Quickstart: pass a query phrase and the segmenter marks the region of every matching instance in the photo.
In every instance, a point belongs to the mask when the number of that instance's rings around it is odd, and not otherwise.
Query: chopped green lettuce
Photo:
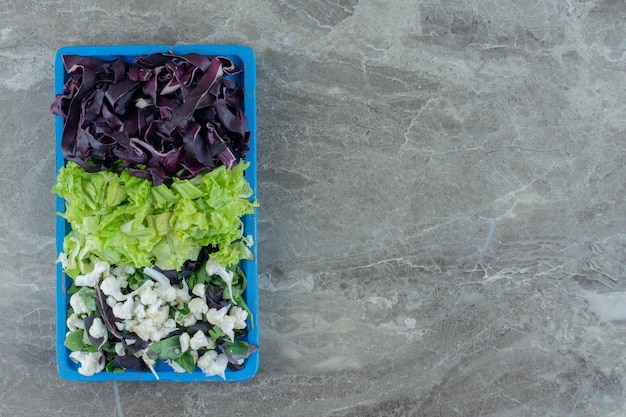
[[[118,173],[104,170],[89,174],[74,162],[69,162],[59,171],[53,191],[65,200],[65,213],[58,213],[68,221],[72,230],[64,239],[64,251],[67,274],[72,277],[89,272],[92,268],[94,258],[101,259],[113,264],[123,264],[137,268],[156,266],[165,270],[181,270],[185,261],[195,260],[203,247],[210,246],[218,250],[210,255],[212,260],[224,266],[237,265],[240,260],[253,258],[247,240],[242,236],[243,226],[240,217],[254,212],[257,203],[251,199],[253,192],[243,173],[249,164],[242,161],[231,169],[221,166],[209,172],[199,174],[190,179],[173,178],[171,185],[161,184],[155,187],[151,181],[132,176],[125,170]]]

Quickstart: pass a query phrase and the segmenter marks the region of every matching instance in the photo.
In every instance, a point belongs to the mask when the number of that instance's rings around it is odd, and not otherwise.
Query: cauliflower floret
[[[121,289],[127,287],[127,281],[114,276],[109,276],[104,279],[100,285],[100,288],[105,295],[112,297],[117,301],[122,301],[126,300],[127,296],[122,293]]]
[[[199,283],[194,286],[192,290],[192,294],[196,295],[197,297],[204,298],[206,289],[205,288],[205,284]]]
[[[191,338],[189,347],[193,350],[199,350],[205,348],[212,349],[216,346],[214,342],[206,337],[203,331],[197,331]]]
[[[115,344],[115,353],[119,356],[125,356],[126,352],[125,351],[124,345],[122,342],[118,342],[116,343]]]
[[[202,298],[194,297],[188,304],[189,310],[190,308],[190,313],[194,315],[197,319],[201,319],[203,315],[208,312],[209,308],[205,300]]]
[[[116,276],[121,278],[126,279],[126,277],[131,275],[135,273],[135,268],[121,264],[112,268],[111,269],[111,273]]]
[[[70,332],[72,332],[78,329],[85,329],[85,327],[84,320],[80,318],[76,312],[67,317],[66,324]]]
[[[134,332],[135,331],[135,327],[137,324],[137,320],[132,319],[130,320],[125,320],[121,323],[117,322],[118,323],[115,323],[117,327],[120,331],[125,330],[130,332]],[[122,325],[121,327],[120,329],[120,324]]]
[[[179,342],[181,347],[181,352],[184,353],[190,348],[190,336],[187,332],[183,332],[180,336],[179,338]]]
[[[226,306],[218,310],[211,308],[206,314],[206,318],[209,323],[216,325],[222,330],[225,335],[229,340],[234,341],[234,327],[236,320],[235,318],[231,316],[226,314],[230,306]]]
[[[234,321],[233,327],[238,330],[246,328],[246,320],[248,316],[247,311],[242,308],[237,306],[234,306],[230,309],[229,316],[233,317]]]
[[[161,324],[167,320],[169,316],[169,307],[162,304],[162,300],[160,299],[148,307],[146,311],[146,316],[155,320],[156,323]]]
[[[227,305],[218,310],[214,308],[210,308],[206,314],[206,318],[209,323],[216,325],[223,321],[224,316],[225,316],[229,309],[229,306]]]
[[[122,319],[131,319],[133,316],[133,310],[135,304],[133,298],[129,297],[125,302],[119,302],[115,304],[112,308],[113,313],[117,318]]]
[[[70,305],[75,313],[79,315],[85,313],[89,313],[89,311],[84,301],[81,296],[77,293],[74,293],[70,298]]]
[[[141,339],[146,340],[151,340],[152,335],[155,329],[153,320],[151,318],[147,318],[140,322],[135,323],[130,329],[127,323],[127,330],[132,331],[138,335]]]
[[[113,297],[110,296],[105,299],[107,305],[112,308],[116,305],[118,301]]]
[[[90,352],[74,351],[76,352],[71,352],[69,356],[71,360],[82,365],[78,368],[78,372],[82,375],[87,376],[91,376],[103,370],[105,365],[101,352]]]
[[[229,340],[234,341],[235,338],[234,333],[234,328],[236,320],[232,316],[226,315],[224,318],[221,323],[217,324],[224,334]]]
[[[158,341],[166,337],[171,333],[177,329],[176,322],[172,319],[167,319],[163,324],[158,326],[152,333],[152,340]]]
[[[167,284],[160,283],[155,286],[155,291],[158,297],[162,299],[165,302],[171,302],[176,300],[177,292],[175,288]]]
[[[162,325],[163,329],[167,331],[169,333],[176,330],[177,328],[177,324],[174,319],[168,318]]]
[[[133,311],[133,315],[139,320],[140,320],[146,317],[146,311],[144,305],[140,303],[135,303],[135,305]]]
[[[180,320],[180,324],[184,327],[189,327],[197,323],[198,320],[195,315],[190,313],[186,316],[185,316]]]
[[[80,286],[95,287],[99,281],[102,275],[108,275],[109,273],[110,264],[104,261],[99,260],[96,263],[93,270],[87,274],[79,275],[75,278],[75,285]]]
[[[192,297],[189,293],[189,288],[185,279],[182,283],[183,284],[182,288],[176,289],[176,296],[175,301],[176,301],[180,304],[182,304],[190,301]]]
[[[141,303],[145,305],[151,305],[157,302],[158,295],[151,287],[147,286],[140,292],[140,294],[139,298]]]
[[[102,319],[98,317],[93,320],[91,327],[89,329],[89,334],[93,337],[97,339],[100,338],[106,338],[108,331]]]
[[[223,379],[225,379],[225,371],[228,364],[228,357],[224,354],[219,354],[214,350],[210,350],[203,355],[199,358],[197,364],[204,374],[208,376],[219,375]]]
[[[176,330],[176,322],[172,319],[168,319],[163,322],[160,322],[150,317],[146,317],[144,320],[138,321],[130,320],[126,321],[126,329],[135,333],[142,339],[149,341],[159,341],[171,333]]]

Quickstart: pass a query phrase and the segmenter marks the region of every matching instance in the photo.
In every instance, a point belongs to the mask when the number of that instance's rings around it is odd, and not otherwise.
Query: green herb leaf
[[[197,273],[195,270],[190,276],[186,278],[187,286],[192,290],[197,283]]]
[[[216,342],[218,338],[222,337],[224,334],[222,330],[222,329],[217,326],[213,326],[208,332],[209,334],[209,338],[214,342]]]
[[[248,343],[247,343],[243,341],[238,341],[234,342],[229,342],[227,343],[228,347],[225,353],[228,355],[244,355],[248,353],[249,347]]]
[[[183,308],[177,310],[180,312],[180,313],[186,316],[186,315],[190,314],[190,309],[188,303],[184,303],[183,306]]]
[[[63,345],[72,351],[84,351],[84,344],[83,340],[85,335],[85,332],[82,328],[68,334]]]
[[[67,292],[68,295],[72,295],[78,291],[81,287],[77,286],[72,282],[72,283],[68,289]]]
[[[137,271],[132,275],[128,278],[129,287],[134,291],[141,287],[144,283],[150,279],[150,278],[141,271]]]
[[[96,291],[94,288],[86,287],[82,287],[76,292],[80,296],[89,312],[97,312],[96,295]]]
[[[116,354],[115,345],[114,343],[106,342],[102,345],[102,350],[105,352],[113,354]]]
[[[182,367],[185,371],[192,374],[196,367],[196,363],[194,358],[190,351],[187,351],[180,356],[180,357],[172,359],[175,362]]]
[[[179,336],[173,336],[151,344],[146,351],[147,355],[152,359],[160,359],[164,360],[169,359],[174,359],[178,358],[182,355],[180,343]]]
[[[112,362],[108,362],[105,367],[106,372],[115,373],[121,373],[125,371],[124,368],[119,367],[118,365],[111,361]]]
[[[97,352],[98,350],[92,343],[89,337],[88,331],[85,330],[83,333],[83,340],[82,338],[83,346],[82,351],[93,352]]]

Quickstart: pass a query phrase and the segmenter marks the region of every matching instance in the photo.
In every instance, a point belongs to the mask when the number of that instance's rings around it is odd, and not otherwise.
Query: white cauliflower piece
[[[224,354],[219,354],[214,350],[208,351],[198,359],[197,365],[202,371],[205,375],[210,376],[219,375],[223,379],[225,379],[225,371],[227,367],[228,363],[228,357]]]
[[[169,303],[175,301],[177,296],[177,292],[175,288],[168,284],[158,283],[155,287],[155,291],[158,297],[162,299],[165,302]]]
[[[80,286],[95,287],[103,274],[108,276],[109,272],[110,264],[105,261],[100,260],[96,262],[93,270],[90,272],[85,274],[79,275],[75,278],[75,285]]]
[[[138,320],[140,320],[146,317],[146,311],[144,305],[140,303],[135,303],[134,310],[133,308],[133,313],[134,317]]]
[[[162,337],[166,336],[170,333],[176,330],[178,326],[174,319],[169,318],[162,325],[162,330],[164,333]]]
[[[135,305],[133,298],[129,297],[125,302],[119,302],[115,304],[112,308],[113,313],[117,318],[122,319],[133,319],[133,312]]]
[[[89,329],[89,333],[92,337],[97,338],[106,338],[108,334],[108,331],[102,319],[98,317],[93,320],[91,327]]]
[[[72,332],[78,329],[85,329],[85,326],[84,321],[81,317],[80,319],[78,315],[75,311],[74,313],[67,317],[66,324],[70,332]]]
[[[180,324],[184,327],[189,327],[197,323],[198,320],[194,314],[187,314],[189,315],[183,317],[180,321]]]
[[[143,273],[151,278],[155,281],[165,285],[170,285],[170,281],[169,280],[164,274],[157,270],[153,268],[143,268]]]
[[[116,328],[120,331],[132,331],[133,327],[136,323],[136,321],[132,320],[125,320],[120,322],[116,320],[115,324]]]
[[[144,286],[146,287],[142,287],[143,289],[139,294],[139,299],[141,303],[147,306],[156,303],[158,296],[156,292],[149,286]]]
[[[129,276],[135,273],[135,268],[121,264],[112,268],[111,269],[111,273],[116,276],[125,279]]]
[[[137,334],[141,339],[146,340],[151,340],[152,335],[155,330],[153,321],[151,318],[147,318],[140,322],[136,322],[131,328],[127,322],[126,326],[127,330],[131,331]]]
[[[106,303],[109,307],[113,308],[118,302],[114,297],[109,296],[109,297],[106,298]]]
[[[246,324],[246,320],[248,316],[248,312],[242,308],[238,306],[233,306],[229,312],[229,316],[233,317],[234,321],[233,327],[238,330],[245,329],[247,325]]]
[[[176,297],[175,301],[182,305],[183,304],[190,301],[192,297],[191,296],[189,292],[189,288],[185,279],[182,283],[182,288],[176,289]]]
[[[224,334],[230,341],[234,341],[235,338],[234,333],[235,318],[231,316],[227,315],[223,318],[222,322],[217,324],[217,326],[221,329]]]
[[[154,319],[157,324],[160,325],[168,319],[169,315],[169,307],[162,304],[162,300],[158,300],[146,309],[146,316],[150,318]]]
[[[134,322],[132,326],[128,326],[130,321],[126,321],[126,329],[135,333],[142,339],[149,341],[159,341],[168,335],[176,329],[176,322],[172,319],[168,319],[164,322],[160,322],[150,317],[147,317],[143,320]]]
[[[188,304],[189,310],[190,308],[190,313],[194,315],[197,319],[201,319],[203,315],[207,313],[209,308],[206,302],[203,298],[195,297]]]
[[[78,372],[82,375],[87,376],[91,376],[103,370],[105,365],[104,361],[100,352],[88,352],[76,351],[70,353],[69,357],[76,363],[80,363],[80,367],[78,368]]]
[[[126,300],[127,296],[122,293],[121,289],[127,287],[127,281],[114,276],[109,276],[104,279],[100,285],[100,288],[105,295],[112,297],[117,301],[122,301]]]
[[[115,351],[118,356],[125,356],[126,353],[124,348],[124,344],[122,342],[118,342],[116,343],[115,344]]]
[[[205,288],[205,284],[199,283],[194,286],[192,290],[192,294],[196,295],[197,297],[204,298],[206,289]]]
[[[191,338],[189,347],[193,350],[199,350],[205,348],[212,349],[216,346],[214,342],[206,337],[203,331],[197,331]]]
[[[218,310],[214,308],[210,308],[206,314],[206,320],[210,323],[216,325],[217,325],[222,322],[224,317],[227,313],[229,309],[229,306],[227,305]]]
[[[75,313],[79,315],[82,314],[88,313],[89,311],[84,301],[81,296],[77,293],[74,293],[70,298],[70,305]]]
[[[235,318],[231,316],[226,314],[230,306],[227,305],[219,310],[212,308],[206,313],[206,318],[211,324],[216,325],[222,330],[225,335],[229,340],[234,341],[234,327],[236,320]]]
[[[179,338],[179,342],[181,347],[181,352],[184,353],[190,348],[190,336],[187,332],[183,332],[180,336]]]

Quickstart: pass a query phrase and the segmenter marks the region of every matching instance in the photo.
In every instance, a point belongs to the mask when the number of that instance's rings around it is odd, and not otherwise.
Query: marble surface
[[[371,0],[137,1],[4,0],[0,4],[0,213],[0,318],[0,416],[489,416],[626,416],[624,367],[626,363],[626,143],[626,3],[620,0],[407,0],[387,2]],[[227,43],[251,45],[258,59],[259,227],[261,366],[254,380],[238,384],[71,383],[57,377],[54,349],[55,282],[53,117],[47,111],[53,95],[54,54],[62,45]]]

